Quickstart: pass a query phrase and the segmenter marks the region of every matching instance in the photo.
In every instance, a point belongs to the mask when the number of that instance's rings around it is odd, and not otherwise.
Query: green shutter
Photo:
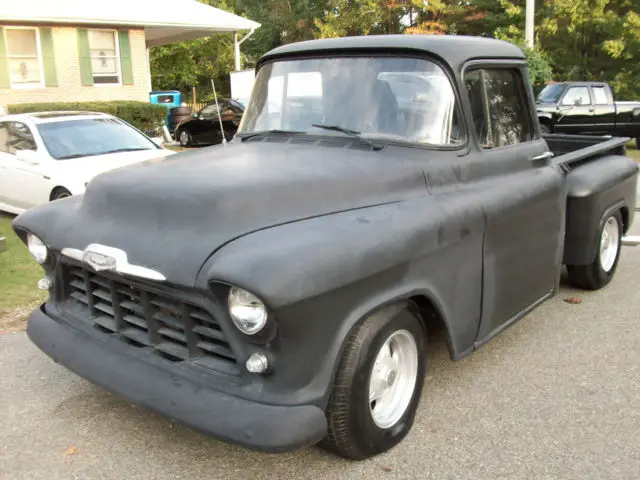
[[[88,29],[77,29],[78,45],[78,49],[81,83],[85,86],[93,86],[93,77],[89,45],[88,36]]]
[[[129,35],[128,30],[118,30],[119,40],[119,48],[121,68],[122,80],[122,85],[133,85],[133,72],[131,54]]]
[[[10,88],[10,82],[8,61],[7,56],[4,37],[4,29],[0,26],[0,88]]]
[[[57,87],[58,84],[55,61],[53,40],[51,28],[40,28],[40,38],[44,73],[45,85],[48,87]]]

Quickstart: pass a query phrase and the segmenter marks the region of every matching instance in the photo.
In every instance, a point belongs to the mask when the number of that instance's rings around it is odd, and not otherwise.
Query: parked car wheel
[[[426,334],[418,317],[405,305],[396,305],[373,315],[356,328],[347,342],[337,373],[327,411],[328,433],[320,446],[348,459],[361,460],[388,450],[401,441],[411,429],[420,397],[426,369]]]
[[[583,265],[567,266],[568,273],[570,282],[577,287],[589,290],[596,290],[601,288],[608,284],[614,276],[617,266],[620,254],[622,234],[623,227],[621,213],[617,211],[606,218],[602,224],[599,233],[598,249],[595,256],[594,261],[587,265]]]
[[[67,189],[60,187],[55,189],[52,193],[51,197],[51,201],[58,200],[64,198],[66,198],[72,196],[71,191],[70,193]]]
[[[179,141],[181,146],[183,147],[187,147],[192,145],[192,138],[190,134],[187,130],[180,130],[178,134]]]
[[[551,133],[551,129],[548,124],[542,123],[540,125],[540,130],[543,135],[546,135]]]

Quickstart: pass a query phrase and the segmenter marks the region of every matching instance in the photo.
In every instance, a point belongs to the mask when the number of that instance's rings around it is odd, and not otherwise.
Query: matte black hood
[[[251,232],[281,224],[336,212],[400,200],[425,189],[422,170],[391,157],[392,148],[376,152],[338,147],[281,144],[232,142],[225,147],[218,146],[176,155],[161,162],[127,167],[100,175],[91,182],[84,196],[55,202],[25,213],[14,222],[16,227],[30,229],[56,250],[66,247],[84,249],[89,243],[99,243],[126,250],[130,262],[159,270],[172,283],[192,285],[204,261],[216,250],[230,241]]]

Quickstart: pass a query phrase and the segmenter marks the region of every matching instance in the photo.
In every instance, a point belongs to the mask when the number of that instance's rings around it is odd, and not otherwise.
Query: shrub
[[[7,108],[9,114],[28,113],[46,111],[87,111],[107,113],[122,119],[144,132],[150,131],[161,125],[167,114],[167,109],[163,106],[144,102],[132,101],[112,101],[108,102],[71,102],[49,103],[37,103],[9,105]]]

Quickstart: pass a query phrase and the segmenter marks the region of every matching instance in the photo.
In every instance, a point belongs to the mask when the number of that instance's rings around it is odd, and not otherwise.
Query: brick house
[[[238,31],[249,30],[251,34],[260,24],[192,0],[112,0],[100,4],[83,0],[66,0],[62,2],[47,0],[1,0],[0,5],[0,107],[14,104],[44,102],[130,100],[147,101],[152,86],[148,52],[151,47],[221,33],[234,33],[235,51],[239,56]]]

